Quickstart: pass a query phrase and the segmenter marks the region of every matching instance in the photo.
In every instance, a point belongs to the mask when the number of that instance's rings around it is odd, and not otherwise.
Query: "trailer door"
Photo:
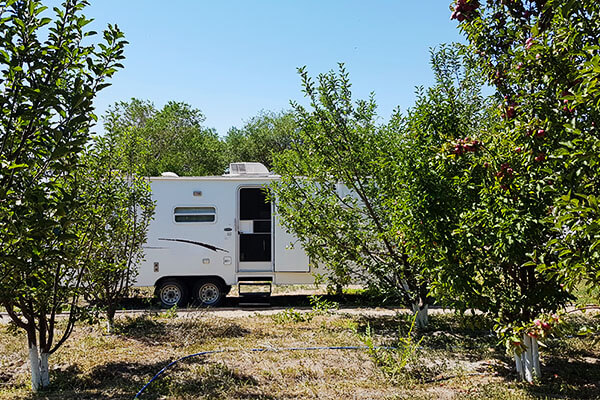
[[[310,272],[309,262],[309,258],[303,248],[298,238],[294,235],[286,230],[279,222],[279,217],[275,214],[274,219],[274,263],[276,272]]]
[[[238,198],[238,248],[239,252],[238,269],[241,272],[273,272],[272,253],[272,227],[271,204],[267,200],[263,187],[243,187],[239,189]]]

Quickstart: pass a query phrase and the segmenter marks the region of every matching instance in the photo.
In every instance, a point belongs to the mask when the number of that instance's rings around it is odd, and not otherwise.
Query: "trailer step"
[[[257,280],[255,277],[252,281],[246,280],[238,281],[239,306],[270,306],[270,299],[272,291],[272,284],[271,280],[265,281]],[[266,287],[267,290],[257,291],[255,290],[245,291],[242,289],[254,288],[258,287]]]
[[[246,275],[248,276],[238,276],[238,282],[272,282],[273,278],[272,276],[262,276],[254,275],[256,276],[250,275]]]

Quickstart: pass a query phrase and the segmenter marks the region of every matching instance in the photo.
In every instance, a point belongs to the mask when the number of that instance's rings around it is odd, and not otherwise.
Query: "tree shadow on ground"
[[[498,352],[495,358],[500,361],[488,366],[494,374],[502,378],[506,384],[518,386],[524,391],[537,398],[599,399],[600,397],[600,355],[584,348],[580,349],[570,348],[569,355],[551,349],[556,345],[550,344],[548,348],[541,350],[542,362],[541,368],[542,378],[533,384],[522,382],[516,372],[513,359],[509,357],[503,352]],[[558,347],[565,347],[564,342]]]
[[[493,372],[500,377],[508,384],[513,384],[536,398],[557,398],[580,399],[598,399],[600,392],[600,365],[593,363],[552,358],[544,360],[541,368],[542,378],[533,384],[526,383],[521,381],[516,372],[512,359],[505,356],[503,358],[504,362],[493,365]]]
[[[334,302],[345,307],[373,307],[396,306],[400,306],[402,305],[392,302],[383,302],[379,299],[367,294],[361,293],[355,294],[343,294],[339,295],[331,294],[318,295],[321,300],[329,302]],[[311,301],[312,295],[298,295],[282,294],[280,295],[272,295],[270,299],[271,306],[278,307],[311,307]],[[237,305],[236,301],[240,298],[231,298],[231,303]]]
[[[430,316],[428,325],[423,328],[413,327],[412,334],[414,341],[420,341],[420,346],[424,351],[432,350],[453,352],[472,359],[480,359],[484,356],[496,355],[500,353],[496,348],[497,338],[492,334],[489,321],[480,315],[437,314]],[[409,335],[413,319],[412,313],[399,313],[394,316],[362,316],[357,319],[358,325],[357,332],[364,333],[368,325],[371,332],[377,335],[382,345],[393,346]]]
[[[561,339],[549,342],[547,348],[542,350],[543,363],[542,368],[542,378],[539,390],[535,387],[530,389],[534,395],[542,394],[547,395],[560,394],[569,398],[600,398],[600,349],[596,339],[589,337],[582,338]]]
[[[222,307],[239,307],[243,308],[247,307],[244,303],[245,300],[251,301],[253,307],[278,308],[308,308],[312,307],[311,299],[313,298],[313,295],[305,294],[274,294],[266,299],[245,299],[241,297],[228,297],[224,299]],[[369,300],[365,295],[359,294],[329,295],[325,294],[323,295],[318,295],[319,299],[323,301],[332,302],[344,307],[373,306],[382,306],[384,305],[373,300]]]
[[[347,307],[363,307],[402,306],[399,303],[373,296],[372,294],[362,292],[360,293],[345,293],[340,295],[332,294],[318,295],[323,300],[334,302]],[[161,310],[160,302],[148,291],[137,294],[129,298],[122,299],[117,308],[124,310]],[[304,294],[284,294],[272,294],[264,304],[265,307],[311,307],[310,299],[312,295]],[[224,298],[221,307],[236,307],[240,306],[241,297],[229,296]],[[196,308],[197,305],[192,302],[187,307]],[[260,300],[256,301],[260,304]]]
[[[420,346],[425,353],[440,351],[446,352],[452,357],[463,357],[472,361],[484,361],[478,368],[477,372],[495,374],[507,382],[521,387],[525,391],[536,397],[550,397],[558,395],[564,398],[600,398],[600,355],[599,346],[589,337],[587,345],[578,338],[548,341],[548,347],[541,350],[542,360],[542,379],[533,385],[520,382],[515,370],[513,361],[498,344],[498,340],[491,330],[491,322],[481,315],[432,315],[428,327],[414,331],[415,340],[420,340]],[[392,317],[359,317],[359,333],[368,325],[384,344],[394,346],[396,339],[407,335],[411,322],[410,315],[399,315]]]
[[[153,364],[133,363],[109,363],[94,368],[90,371],[82,371],[77,365],[71,365],[50,371],[50,386],[37,393],[31,393],[25,398],[38,400],[45,399],[51,400],[66,399],[131,399],[143,385],[157,371],[164,367],[165,363],[158,362]]]
[[[175,319],[161,318],[145,314],[142,315],[130,316],[115,321],[115,332],[122,336],[149,344],[166,343],[172,343],[178,346],[183,346],[191,344],[199,344],[204,343],[213,339],[243,337],[250,332],[231,320],[219,318],[204,318],[201,316],[195,318]]]
[[[220,363],[215,363],[200,356],[193,360],[183,361],[171,367],[148,386],[140,396],[141,399],[179,398],[184,399],[204,398],[208,399],[229,398],[252,399],[272,399],[273,397],[260,392],[257,380],[249,375],[241,374]],[[132,399],[156,373],[166,366],[168,362],[163,361],[152,363],[120,362],[111,362],[96,367],[89,371],[81,371],[76,365],[52,371],[50,388],[36,394],[31,394],[26,398],[34,400],[47,399],[51,400],[66,399]]]

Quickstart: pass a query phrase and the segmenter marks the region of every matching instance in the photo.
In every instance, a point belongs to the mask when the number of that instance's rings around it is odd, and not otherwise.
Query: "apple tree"
[[[462,164],[478,158],[484,150],[482,139],[486,132],[494,129],[494,99],[483,95],[482,90],[484,78],[474,64],[473,58],[462,44],[441,45],[431,52],[431,65],[437,83],[426,90],[419,88],[414,106],[408,110],[402,133],[396,140],[394,151],[389,158],[394,168],[393,179],[390,183],[396,192],[388,197],[388,210],[393,214],[393,230],[397,233],[411,264],[425,276],[430,283],[420,296],[427,295],[441,265],[456,264],[457,241],[453,233],[461,225],[461,212],[469,210],[479,201],[479,191],[476,183],[482,180],[485,175],[485,169],[475,168],[465,171]],[[457,184],[463,175],[471,176],[471,182],[465,185]]]
[[[80,217],[80,222],[77,227],[80,239],[77,244],[81,258],[77,261],[84,266],[83,285],[85,298],[98,308],[105,311],[107,322],[107,332],[111,332],[117,307],[121,301],[128,295],[137,275],[137,265],[144,257],[142,245],[146,242],[148,226],[155,210],[148,180],[135,172],[139,167],[127,163],[129,147],[118,147],[114,137],[110,134],[103,137],[96,137],[91,148],[84,153],[81,160],[82,167],[77,170],[76,180],[83,205],[76,210]]]
[[[305,91],[310,101],[311,110],[294,103],[294,113],[298,127],[292,138],[291,149],[275,156],[275,170],[283,179],[272,186],[284,224],[298,235],[312,259],[325,265],[330,273],[329,278],[339,286],[354,280],[364,281],[383,296],[396,298],[417,312],[419,325],[426,324],[431,273],[453,244],[452,232],[456,225],[456,210],[469,205],[463,198],[474,195],[454,185],[454,175],[461,169],[439,156],[440,150],[450,141],[473,137],[490,106],[480,92],[482,79],[466,63],[458,46],[444,46],[431,54],[437,84],[433,88],[417,90],[417,103],[404,117],[397,109],[387,123],[378,123],[374,98],[353,102],[347,73],[341,65],[339,73],[320,74],[317,86],[304,70],[300,70]],[[478,145],[476,139],[468,139],[464,146],[476,152]]]
[[[85,29],[90,20],[81,13],[88,3],[83,0],[66,0],[54,10],[54,17],[49,16],[42,2],[33,0],[0,1],[0,101],[2,112],[0,116],[0,302],[9,314],[14,325],[26,332],[32,378],[32,388],[35,392],[49,384],[48,357],[67,340],[81,311],[78,307],[84,270],[78,263],[77,233],[74,228],[81,199],[74,183],[79,156],[89,138],[89,131],[95,119],[92,102],[96,93],[107,85],[107,81],[121,66],[124,44],[123,35],[116,26],[109,26],[103,33],[103,41],[95,45],[89,42],[94,33]],[[56,315],[66,311],[69,317],[59,326]]]
[[[468,297],[474,306],[492,311],[498,318],[500,332],[504,335],[509,348],[515,351],[516,367],[527,381],[540,374],[537,346],[541,314],[546,316],[562,307],[569,296],[566,289],[583,280],[598,282],[597,250],[599,237],[597,205],[598,187],[598,97],[597,80],[599,73],[598,38],[600,34],[599,14],[600,6],[596,1],[540,0],[491,0],[482,5],[478,0],[457,0],[451,18],[458,19],[460,29],[465,33],[483,71],[503,102],[498,116],[503,122],[496,135],[489,136],[488,151],[481,161],[490,170],[487,180],[481,187],[482,202],[479,207],[463,216],[465,222],[457,235],[461,243],[461,265],[443,274],[446,284],[442,286],[457,297]],[[455,282],[468,282],[467,287],[453,286]],[[455,272],[462,273],[459,279],[451,279]]]

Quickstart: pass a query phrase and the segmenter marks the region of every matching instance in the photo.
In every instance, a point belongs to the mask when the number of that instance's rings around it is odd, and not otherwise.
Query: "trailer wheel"
[[[197,282],[194,287],[194,297],[202,307],[214,307],[219,305],[223,300],[226,294],[223,284],[219,281],[215,279],[202,279]]]
[[[166,279],[159,283],[155,292],[163,307],[170,308],[174,306],[180,307],[186,305],[188,300],[188,289],[179,279]]]

